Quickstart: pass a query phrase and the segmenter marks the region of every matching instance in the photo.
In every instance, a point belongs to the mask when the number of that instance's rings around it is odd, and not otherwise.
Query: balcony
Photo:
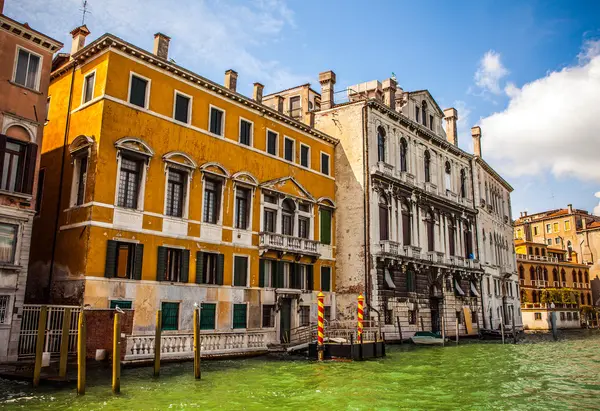
[[[377,162],[377,171],[378,171],[383,174],[390,177],[394,177],[393,176],[394,167],[391,165],[382,161]]]
[[[437,186],[434,184],[430,182],[425,182],[424,185],[424,190],[429,193],[437,194]]]
[[[393,255],[397,255],[406,256],[404,249],[400,243],[394,241],[386,240],[381,240],[380,242],[381,252],[384,253]]]
[[[558,258],[554,257],[541,256],[533,255],[517,254],[517,260],[539,261],[558,263]]]
[[[441,264],[445,262],[444,259],[444,253],[435,251],[430,251],[426,253],[427,259],[427,260],[433,263],[436,263]]]
[[[318,241],[275,233],[263,232],[259,234],[259,250],[271,250],[285,253],[289,253],[313,256],[317,257],[321,256],[318,250]]]
[[[526,309],[552,309],[551,304],[545,303],[521,303],[521,308]],[[576,304],[558,303],[554,303],[554,309],[578,309],[578,305]]]

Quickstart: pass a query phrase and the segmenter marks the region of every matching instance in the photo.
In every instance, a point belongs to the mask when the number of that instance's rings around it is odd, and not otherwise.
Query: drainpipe
[[[363,164],[363,176],[365,184],[365,192],[363,200],[364,214],[364,221],[363,225],[364,233],[364,244],[365,266],[365,298],[366,306],[370,308],[371,307],[370,272],[370,246],[369,242],[370,234],[370,205],[369,201],[370,189],[370,184],[368,172],[369,154],[367,138],[368,128],[368,102],[366,102],[362,109],[363,127],[362,133],[364,157]]]
[[[53,275],[54,274],[55,258],[55,253],[57,241],[57,236],[59,225],[61,210],[62,193],[63,189],[66,152],[68,140],[68,134],[70,123],[70,114],[73,92],[74,75],[75,73],[76,65],[74,64],[72,69],[71,80],[69,95],[66,118],[61,164],[60,180],[59,181],[57,205],[56,213],[53,236],[50,269],[48,279],[48,286],[46,292],[46,301],[50,300]]]

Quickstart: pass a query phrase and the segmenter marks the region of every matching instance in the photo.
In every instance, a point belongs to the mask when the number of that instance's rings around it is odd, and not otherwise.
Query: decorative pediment
[[[165,162],[190,169],[197,169],[197,163],[187,154],[183,152],[177,151],[173,151],[164,155],[163,158]]]
[[[263,188],[278,192],[287,195],[301,199],[311,202],[315,203],[315,200],[305,188],[292,177],[290,176],[288,177],[284,177],[277,179],[268,181],[259,185]]]
[[[228,170],[218,162],[208,162],[200,166],[200,170],[204,173],[208,173],[228,179],[231,176]]]
[[[328,197],[320,197],[317,201],[317,202],[319,205],[328,207],[332,208],[336,208],[335,202],[332,199]]]
[[[428,90],[418,90],[420,91],[410,92],[411,99],[412,98],[420,104],[421,104],[424,100],[427,104],[428,109],[434,109],[439,116],[443,117],[443,112],[433,97]]]
[[[154,152],[147,143],[140,139],[136,137],[124,137],[115,142],[115,147],[118,149],[125,150],[137,153],[147,157],[154,157]]]
[[[248,172],[242,171],[235,173],[232,177],[233,180],[237,182],[253,186],[258,186],[258,181],[253,175]]]
[[[92,137],[84,135],[80,135],[73,140],[73,141],[69,146],[69,151],[71,155],[81,151],[89,149],[94,144],[94,140]]]

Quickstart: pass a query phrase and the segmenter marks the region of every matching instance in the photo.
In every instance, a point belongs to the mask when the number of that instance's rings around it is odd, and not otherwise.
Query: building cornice
[[[158,57],[111,34],[108,32],[73,55],[71,61],[51,73],[51,80],[55,80],[65,74],[72,68],[83,64],[89,59],[106,49],[115,49],[120,51],[133,59],[141,60],[148,64],[155,66],[158,70],[166,72],[176,76],[198,88],[204,89],[220,95],[224,98],[238,102],[265,115],[276,119],[291,127],[298,129],[333,145],[337,145],[339,141],[334,138],[271,108],[242,95],[171,62]]]
[[[46,49],[53,54],[63,47],[63,43],[56,40],[35,30],[0,13],[0,29],[34,44],[39,47]]]
[[[479,164],[491,175],[499,182],[510,192],[514,191],[514,188],[503,178],[484,160],[481,157],[473,156],[475,162]]]

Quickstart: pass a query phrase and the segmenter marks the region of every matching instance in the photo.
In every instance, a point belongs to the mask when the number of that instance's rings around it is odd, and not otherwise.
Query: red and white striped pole
[[[364,298],[362,294],[361,293],[358,297],[358,331],[357,333],[359,341],[362,339],[363,328],[364,308]]]
[[[324,294],[320,291],[317,297],[318,297],[318,337],[317,341],[318,343],[317,347],[318,353],[318,360],[321,361],[323,360],[324,346]]]

